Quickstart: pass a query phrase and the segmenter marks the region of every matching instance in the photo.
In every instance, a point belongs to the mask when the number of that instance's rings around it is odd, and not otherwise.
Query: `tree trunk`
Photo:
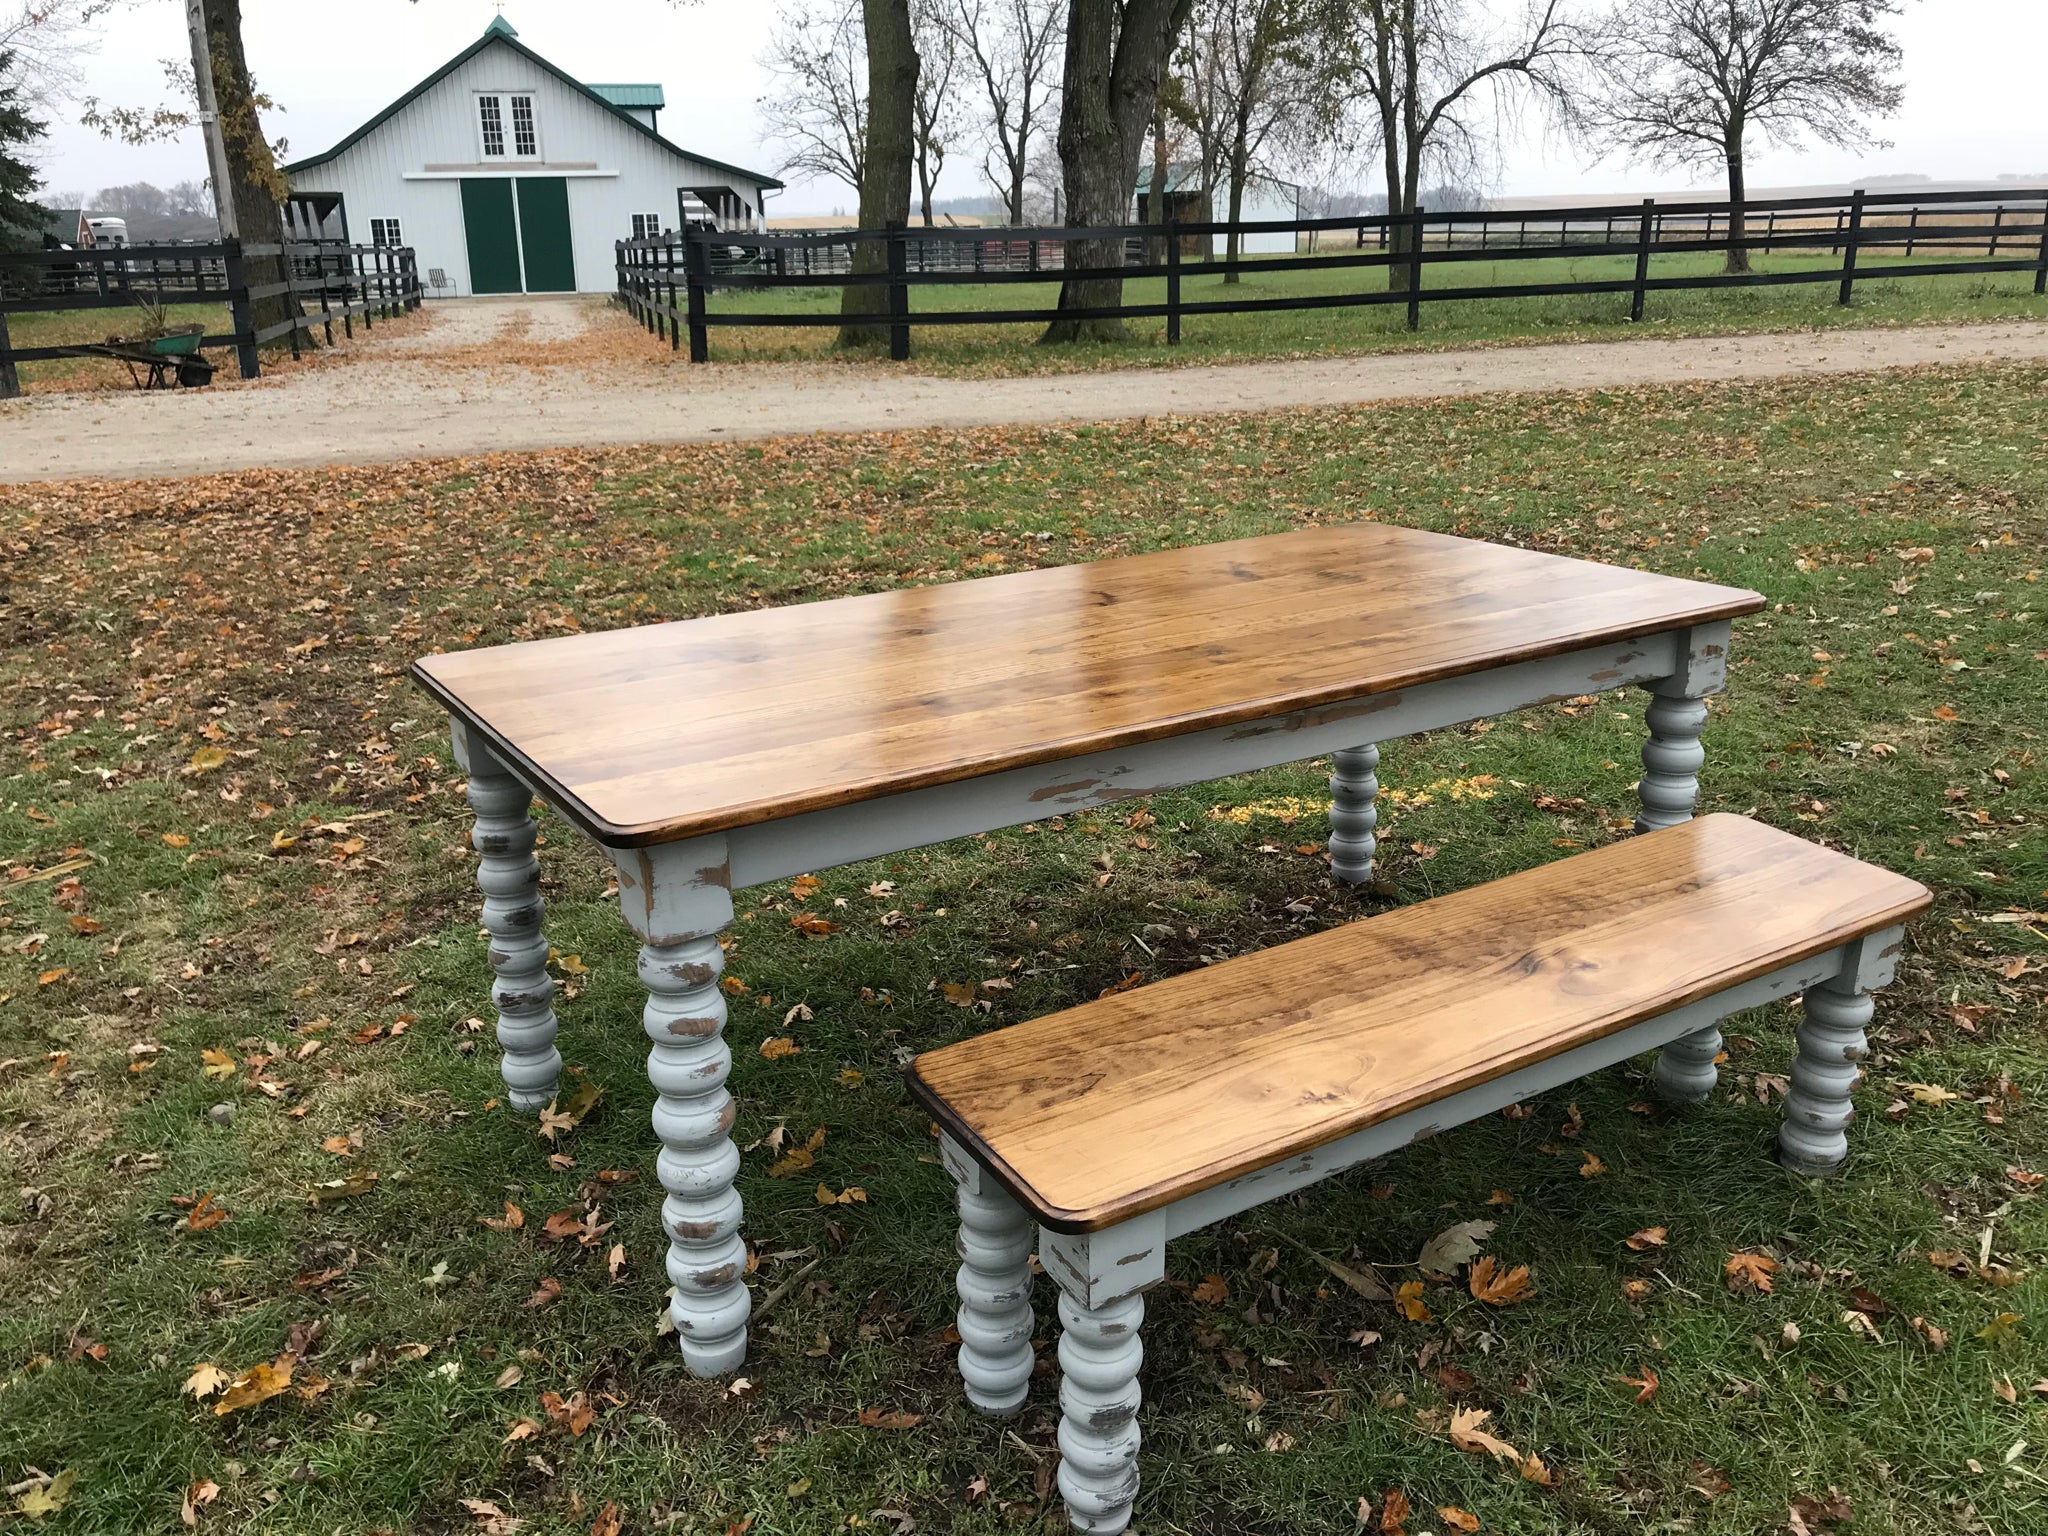
[[[282,206],[289,186],[277,167],[261,125],[243,45],[240,0],[202,0],[231,196],[243,245],[280,245],[284,238]],[[260,329],[298,316],[299,310],[286,294],[256,299],[251,306],[253,324]],[[282,257],[250,257],[245,266],[251,286],[283,282],[285,274]]]
[[[857,223],[863,230],[879,230],[908,219],[915,145],[914,120],[919,62],[913,37],[908,0],[862,0],[868,64],[868,98],[863,179],[860,189]],[[887,346],[888,327],[869,318],[888,312],[888,288],[883,285],[849,285],[842,289],[842,317],[838,346],[873,350]],[[887,241],[878,239],[856,242],[850,270],[860,275],[887,272]]]
[[[1728,245],[1723,272],[1732,274],[1747,273],[1752,269],[1747,247],[1741,243],[1746,236],[1746,179],[1741,138],[1738,130],[1726,149],[1728,175],[1729,209]]]
[[[1164,227],[1166,223],[1166,201],[1169,176],[1168,146],[1166,136],[1165,96],[1163,92],[1155,97],[1152,132],[1154,150],[1151,177],[1148,190],[1148,222]],[[1152,258],[1153,264],[1163,264],[1167,259],[1166,238],[1163,234],[1152,242],[1154,248]]]
[[[1126,224],[1136,182],[1144,128],[1154,111],[1165,61],[1193,0],[1071,0],[1064,73],[1064,97],[1057,141],[1070,228]],[[1121,275],[1063,281],[1057,307],[1065,311],[1117,306],[1122,301]],[[1051,323],[1040,341],[1123,340],[1128,333],[1121,319],[1060,318]],[[1089,268],[1119,268],[1124,261],[1121,239],[1069,242],[1068,263]]]
[[[1248,170],[1245,125],[1240,121],[1232,152],[1231,167],[1231,182],[1227,211],[1227,221],[1230,226],[1227,236],[1226,260],[1234,264],[1240,255],[1241,237],[1237,227],[1241,219],[1244,184]],[[1232,266],[1226,269],[1223,280],[1226,285],[1238,285],[1242,277]]]

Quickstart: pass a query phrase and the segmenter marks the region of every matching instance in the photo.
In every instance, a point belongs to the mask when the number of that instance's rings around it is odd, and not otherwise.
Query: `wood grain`
[[[1714,815],[924,1054],[910,1068],[910,1089],[946,1129],[1048,1227],[1094,1232],[1909,918],[1930,904],[1918,883],[1738,816]]]
[[[1414,530],[1361,523],[802,605],[422,657],[413,674],[447,709],[476,728],[594,837],[617,846],[642,846],[1342,700],[1761,609],[1761,597],[1739,590]]]

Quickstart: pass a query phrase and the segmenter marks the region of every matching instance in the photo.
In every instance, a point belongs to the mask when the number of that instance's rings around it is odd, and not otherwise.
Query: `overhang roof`
[[[494,42],[509,47],[589,99],[593,103],[671,153],[767,188],[782,188],[785,183],[774,177],[688,151],[660,134],[593,87],[575,79],[518,40],[515,29],[499,15],[477,40],[326,152],[289,163],[281,169],[292,177],[333,160]],[[659,86],[635,88],[661,91]]]
[[[609,83],[589,82],[587,88],[611,104],[620,108],[660,109],[666,107],[664,89],[660,84],[646,83]]]

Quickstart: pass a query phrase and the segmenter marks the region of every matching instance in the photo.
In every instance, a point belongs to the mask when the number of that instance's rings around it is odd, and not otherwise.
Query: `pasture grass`
[[[1008,1426],[969,1413],[952,1374],[950,1190],[898,1072],[907,1053],[1609,841],[1628,823],[1641,700],[1608,695],[1387,745],[1384,883],[1362,895],[1333,887],[1319,854],[1323,764],[1309,763],[900,855],[741,895],[732,937],[734,1086],[758,1300],[789,1287],[758,1330],[744,1385],[693,1381],[657,1325],[664,1289],[633,951],[598,858],[550,813],[542,851],[569,1082],[603,1090],[576,1128],[550,1141],[500,1103],[464,802],[436,712],[404,677],[417,654],[1372,517],[1757,588],[1772,606],[1736,628],[1731,686],[1709,722],[1706,799],[1914,874],[1938,892],[1880,1009],[1845,1176],[1810,1183],[1771,1160],[1793,1014],[1781,1007],[1733,1021],[1722,1090],[1701,1110],[1650,1109],[1640,1060],[1177,1243],[1147,1319],[1141,1532],[1350,1536],[1399,1489],[1421,1533],[1469,1512],[1487,1532],[1587,1533],[1807,1531],[2022,1534],[2048,1523],[2048,1228],[2034,1175],[2048,1170],[2043,1009],[2047,891],[2047,371],[2001,366],[1876,377],[1509,398],[1047,430],[985,430],[610,451],[0,491],[0,1183],[0,1479],[29,1500],[41,1475],[67,1478],[50,1532],[162,1533],[194,1488],[201,1532],[487,1532],[494,1507],[536,1536],[589,1532],[613,1503],[628,1533],[1002,1532],[1056,1528],[1051,1376]],[[1451,1283],[1426,1287],[1427,1323],[1346,1292],[1295,1245],[1403,1274],[1432,1232],[1477,1217],[1497,1221],[1486,1251],[1534,1269],[1536,1297],[1495,1311]],[[180,1390],[203,1363],[234,1375],[291,1350],[293,1390],[225,1416]],[[1554,1472],[1554,1487],[1451,1445],[1446,1422],[1461,1407]],[[1743,1250],[1780,1261],[1772,1295],[1732,1293],[1723,1266]],[[596,1209],[597,1241],[545,1240],[548,1215]],[[823,1132],[812,1169],[774,1178],[775,1150]]]

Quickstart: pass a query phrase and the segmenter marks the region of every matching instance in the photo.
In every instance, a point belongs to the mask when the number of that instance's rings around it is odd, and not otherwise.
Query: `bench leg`
[[[619,872],[621,913],[643,940],[637,972],[648,993],[642,1023],[651,1044],[647,1074],[657,1094],[651,1120],[661,1146],[656,1169],[663,1189],[662,1220],[669,1242],[666,1267],[673,1289],[670,1311],[687,1368],[701,1378],[736,1370],[745,1360],[751,1301],[745,1282],[748,1254],[740,1232],[744,1206],[734,1184],[741,1158],[730,1136],[736,1106],[726,1087],[732,1056],[723,1036],[727,1012],[720,980],[725,958],[717,935],[732,917],[723,847],[708,852],[696,843],[674,843],[649,849],[609,851]]]
[[[956,1245],[961,1262],[955,1281],[960,1303],[955,1324],[962,1340],[958,1362],[969,1402],[983,1414],[1001,1417],[1015,1413],[1025,1401],[1034,1364],[1031,1340],[1034,1324],[1030,1259],[1034,1231],[1026,1212],[949,1137],[941,1136],[941,1158],[955,1178],[960,1222]]]
[[[1372,878],[1376,849],[1377,797],[1379,785],[1376,773],[1380,755],[1377,744],[1335,751],[1329,786],[1332,796],[1328,845],[1332,876],[1341,883],[1363,884]]]
[[[1137,1412],[1141,1397],[1138,1376],[1143,1356],[1140,1332],[1144,1309],[1143,1295],[1134,1295],[1090,1309],[1062,1290],[1059,1307],[1063,1330],[1059,1346],[1061,1419],[1057,1436],[1061,1459],[1056,1479],[1074,1530],[1097,1536],[1113,1536],[1129,1527],[1139,1482],[1136,1460],[1140,1439]]]
[[[1654,1069],[1654,1082],[1660,1096],[1673,1103],[1702,1103],[1710,1097],[1718,1080],[1717,1060],[1724,1042],[1717,1024],[1672,1041],[1659,1052]]]
[[[1852,1094],[1862,1075],[1861,1063],[1868,1051],[1865,1029],[1874,1012],[1874,1001],[1868,991],[1842,991],[1830,983],[1805,992],[1802,1019],[1797,1031],[1798,1053],[1792,1066],[1779,1137],[1780,1161],[1798,1173],[1821,1177],[1835,1172],[1847,1157],[1846,1128],[1854,1116]]]
[[[489,960],[496,977],[491,993],[498,1013],[497,1036],[503,1051],[501,1069],[509,1104],[516,1111],[538,1111],[555,1097],[562,1062],[556,1046],[557,1022],[552,1006],[553,983],[546,970],[549,949],[542,927],[544,903],[539,891],[540,868],[534,853],[538,830],[530,813],[532,792],[508,771],[483,742],[457,723],[453,731],[455,757],[468,775],[467,797],[475,813],[471,842],[480,857],[477,879],[484,896],[482,922],[489,935]]]

